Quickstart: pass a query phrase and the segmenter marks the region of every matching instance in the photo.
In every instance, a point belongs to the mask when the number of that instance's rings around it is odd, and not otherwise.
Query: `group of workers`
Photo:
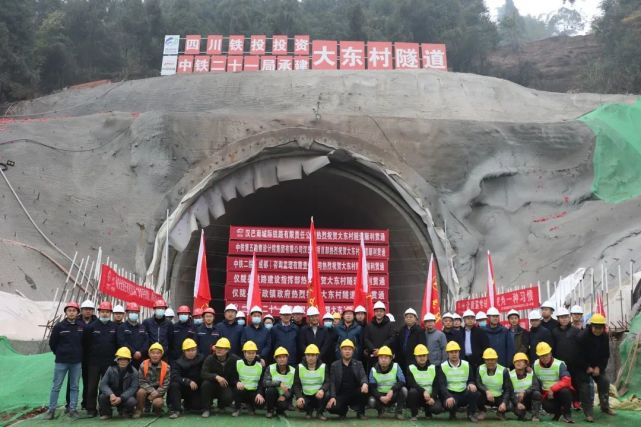
[[[236,417],[243,410],[265,409],[268,418],[297,409],[324,421],[328,412],[345,418],[350,407],[364,420],[366,407],[376,409],[379,417],[390,411],[401,421],[407,408],[413,421],[423,412],[426,418],[447,411],[452,420],[463,407],[470,422],[484,419],[489,408],[502,420],[511,411],[521,420],[540,421],[542,410],[565,422],[573,422],[572,409],[582,409],[588,422],[593,422],[593,388],[596,383],[601,411],[612,416],[608,396],[609,382],[605,371],[610,357],[605,317],[594,313],[585,327],[583,311],[576,305],[570,310],[547,303],[528,314],[529,330],[522,327],[518,311],[507,312],[508,327],[501,325],[501,314],[495,307],[484,312],[445,313],[440,320],[428,312],[421,321],[412,307],[404,312],[404,325],[397,327],[383,302],[376,302],[370,319],[364,307],[349,307],[340,313],[321,315],[316,307],[281,307],[278,320],[257,306],[250,308],[249,322],[233,303],[225,307],[223,320],[216,324],[214,308],[192,310],[182,305],[174,313],[162,299],[154,303],[153,317],[140,321],[140,307],[134,303],[113,307],[108,300],[99,304],[96,317],[92,301],[66,303],[65,318],[53,327],[49,343],[56,360],[47,419],[53,419],[65,375],[68,381],[65,412],[72,418],[78,417],[78,399],[89,416],[110,419],[115,409],[123,417],[139,418],[146,413],[163,414],[166,404],[172,419],[187,411],[197,411],[204,417],[211,416],[214,399],[220,411],[229,406]]]

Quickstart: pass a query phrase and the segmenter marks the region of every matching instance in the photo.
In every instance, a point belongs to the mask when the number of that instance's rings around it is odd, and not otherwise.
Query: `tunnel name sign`
[[[245,305],[253,252],[256,251],[259,280],[264,309],[274,313],[284,304],[306,306],[307,296],[307,268],[309,244],[309,228],[231,226],[228,248],[225,299],[227,303],[234,303],[242,307]],[[354,297],[360,240],[362,234],[365,242],[368,261],[369,282],[372,298],[388,303],[389,297],[389,230],[327,229],[316,229],[321,277],[321,287],[326,305],[330,311],[342,310],[353,303]]]
[[[205,37],[198,35],[166,35],[165,39],[161,69],[161,75],[219,72],[284,71],[323,70],[376,70],[429,69],[447,71],[446,44],[372,41],[366,42],[362,41],[310,40],[310,35],[296,35],[292,37],[285,35],[252,35],[248,37],[241,35],[209,35]]]

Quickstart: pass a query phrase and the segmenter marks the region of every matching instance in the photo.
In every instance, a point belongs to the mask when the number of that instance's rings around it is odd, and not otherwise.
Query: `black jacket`
[[[554,358],[556,358],[565,362],[569,369],[572,369],[576,367],[578,351],[578,338],[580,331],[569,324],[564,330],[559,326],[553,329],[551,333],[553,342],[552,345]]]
[[[99,383],[99,389],[101,394],[109,396],[113,393],[124,401],[132,397],[134,397],[139,387],[138,371],[129,363],[121,384],[120,379],[120,368],[117,366],[110,366],[106,371]]]
[[[152,317],[145,319],[142,324],[146,331],[148,336],[150,345],[158,341],[163,346],[164,354],[169,354],[170,344],[172,340],[173,328],[173,324],[165,317],[159,320],[153,316]]]
[[[340,359],[332,363],[330,371],[330,378],[329,382],[330,398],[334,398],[339,394],[341,394],[341,387],[343,375],[343,369],[345,369],[342,359]],[[358,360],[352,358],[351,362],[351,366],[359,387],[369,382],[362,363]]]
[[[195,327],[189,319],[188,321],[184,323],[180,322],[173,324],[173,329],[171,337],[169,358],[171,360],[175,360],[179,359],[182,355],[182,344],[184,340],[188,338],[195,339]]]
[[[230,389],[234,389],[238,380],[238,374],[236,368],[236,362],[241,359],[233,353],[229,352],[227,358],[224,362],[219,361],[215,354],[208,355],[204,360],[201,371],[201,376],[202,380],[206,380],[214,382],[217,375],[225,378],[229,384]]]
[[[425,331],[419,326],[416,324],[409,329],[409,334],[406,341],[406,332],[408,328],[404,325],[397,333],[396,337],[396,342],[393,349],[396,355],[396,359],[399,365],[403,368],[404,372],[409,364],[416,363],[413,354],[416,345],[421,344],[425,345],[426,343]]]
[[[128,321],[126,321],[118,327],[117,338],[118,347],[128,347],[132,353],[139,352],[142,354],[142,359],[147,358],[147,351],[150,344],[146,329],[142,325],[141,323],[132,324]]]
[[[393,349],[396,337],[393,323],[389,319],[386,315],[385,315],[380,323],[375,320],[375,318],[365,326],[363,334],[363,350],[369,355],[371,355],[372,351],[383,346],[388,346]]]
[[[466,355],[465,340],[466,328],[463,328],[461,332],[462,336],[461,353],[460,351],[461,358],[466,360],[475,366],[483,364],[482,355],[485,349],[489,347],[489,338],[483,329],[475,326],[471,328],[471,343],[472,355]]]
[[[511,385],[511,380],[509,374],[509,369],[505,366],[502,373],[499,372],[499,368],[497,366],[497,372],[493,375],[503,375],[503,387],[502,402],[508,405],[511,395],[509,389],[509,385]],[[479,371],[479,367],[476,370],[476,385],[478,389],[482,394],[486,393],[488,389],[484,384],[481,377]]]
[[[303,397],[302,385],[299,374],[299,368],[297,365],[294,380],[293,391],[296,399]],[[325,376],[324,381],[321,388],[325,393],[326,395],[329,390],[329,380],[330,366],[326,364],[325,369]],[[305,360],[304,360],[298,365],[303,365],[305,368],[309,368]],[[318,361],[317,363],[317,369],[321,366]]]
[[[529,349],[530,341],[530,335],[528,331],[523,328],[518,324],[515,329],[510,328],[509,331],[514,343],[514,348],[516,353],[521,352],[527,354]],[[511,361],[509,365],[512,365]]]
[[[554,319],[555,318],[550,318],[547,322],[543,320],[541,322],[541,326],[549,330],[550,332],[558,326],[559,324],[558,320]]]
[[[171,383],[178,383],[182,385],[188,385],[192,380],[198,384],[201,384],[201,376],[202,368],[205,357],[197,353],[195,358],[191,360],[188,359],[183,355],[172,363],[171,368]]]
[[[222,335],[214,323],[211,328],[207,327],[203,322],[196,330],[196,340],[198,347],[198,353],[203,355],[205,357],[212,354],[212,347],[218,340]]]
[[[334,336],[328,329],[321,325],[318,325],[316,335],[313,331],[312,326],[306,325],[300,329],[298,336],[298,353],[303,356],[305,348],[310,344],[314,344],[317,345],[320,351],[320,361],[325,363],[334,356],[329,354],[333,351],[332,339]]]
[[[84,354],[85,361],[90,365],[95,365],[104,367],[109,366],[113,362],[117,348],[117,327],[115,323],[111,321],[103,323],[98,319],[84,328],[83,340]]]
[[[281,381],[273,379],[271,375],[270,367],[266,366],[263,372],[262,380],[263,389],[266,389],[270,387],[279,388],[281,384]],[[286,393],[282,394],[286,399],[290,399],[293,395],[293,384]],[[286,365],[288,370],[287,372],[292,372],[296,374],[294,366]]]
[[[546,328],[542,326],[536,327],[538,328],[531,327],[529,332],[530,338],[530,346],[528,354],[529,360],[533,362],[539,357],[536,355],[536,347],[539,342],[546,342],[552,346],[553,342],[551,332]]]
[[[78,322],[70,323],[66,318],[56,324],[53,328],[49,340],[49,345],[52,351],[55,355],[55,363],[81,363],[83,359],[83,342],[84,326],[83,322]]]
[[[450,329],[446,331],[447,330],[443,329],[443,333],[445,334],[447,341],[448,342],[453,341],[457,342],[463,349],[464,341],[464,336],[461,329],[457,329],[451,328]]]
[[[597,336],[593,334],[591,328],[587,328],[580,332],[578,339],[579,345],[579,350],[577,360],[578,368],[584,371],[589,367],[599,367],[600,372],[604,374],[610,357],[610,351],[608,334],[604,332],[601,336]]]

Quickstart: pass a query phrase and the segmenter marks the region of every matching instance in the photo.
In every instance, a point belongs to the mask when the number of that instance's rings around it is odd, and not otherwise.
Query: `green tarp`
[[[634,351],[634,348],[637,338],[641,332],[641,314],[637,314],[632,321],[630,325],[629,331],[620,345],[619,350],[621,358],[621,366],[625,366],[624,374],[628,374],[627,373],[631,367],[632,371],[630,377],[630,381],[628,385],[626,394],[620,397],[624,399],[627,399],[634,395],[634,396],[641,397],[641,348],[639,348],[637,356],[632,367],[629,366],[630,360]]]

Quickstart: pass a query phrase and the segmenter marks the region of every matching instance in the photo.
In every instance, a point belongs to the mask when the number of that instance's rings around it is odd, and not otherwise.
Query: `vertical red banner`
[[[272,55],[286,55],[288,52],[288,37],[285,35],[273,35],[272,38],[272,52],[271,50]]]
[[[211,57],[210,70],[210,72],[224,72],[226,71],[226,67],[227,57],[222,55],[215,55]]]
[[[337,41],[319,40],[314,40],[312,43],[312,69],[329,70],[337,70]]]
[[[294,59],[294,70],[308,70],[309,68],[309,58],[306,56],[295,56]]]
[[[290,56],[279,56],[277,60],[277,70],[280,71],[292,71],[293,69],[293,58]]]
[[[294,55],[303,55],[308,56],[309,54],[310,43],[310,39],[309,35],[294,35]]]
[[[419,45],[418,43],[394,43],[395,55],[395,69],[416,69],[420,68]]]
[[[261,57],[261,66],[260,70],[263,71],[276,71],[277,67],[277,63],[276,58],[275,56],[265,56]]]
[[[201,35],[188,35],[186,36],[184,53],[187,55],[198,55],[200,52]]]
[[[423,43],[421,45],[423,64],[423,68],[440,70],[447,71],[447,65],[446,46],[443,44],[433,44]]]
[[[258,56],[253,56],[249,55],[251,56],[246,56],[244,57],[244,61],[243,70],[246,71],[258,71],[259,69],[260,57]]]
[[[250,55],[264,55],[266,52],[266,35],[252,35],[250,38]]]
[[[196,73],[205,73],[209,72],[210,64],[210,57],[205,55],[200,55],[195,57],[194,61],[193,72]]]
[[[177,73],[179,74],[192,73],[193,69],[194,57],[193,55],[180,55],[178,58],[178,62]]]
[[[234,55],[232,56],[228,56],[227,63],[227,72],[241,72],[243,69],[243,62],[244,56]]]
[[[245,35],[230,35],[229,38],[228,52],[228,56],[235,55],[244,55],[244,47]]]
[[[374,70],[389,70],[393,69],[393,46],[391,42],[368,42],[367,48],[368,52],[367,58],[367,68]]]
[[[364,42],[354,41],[340,41],[340,69],[349,70],[365,70],[365,46]]]
[[[206,54],[210,55],[220,55],[222,52],[223,35],[208,35],[207,40]]]

